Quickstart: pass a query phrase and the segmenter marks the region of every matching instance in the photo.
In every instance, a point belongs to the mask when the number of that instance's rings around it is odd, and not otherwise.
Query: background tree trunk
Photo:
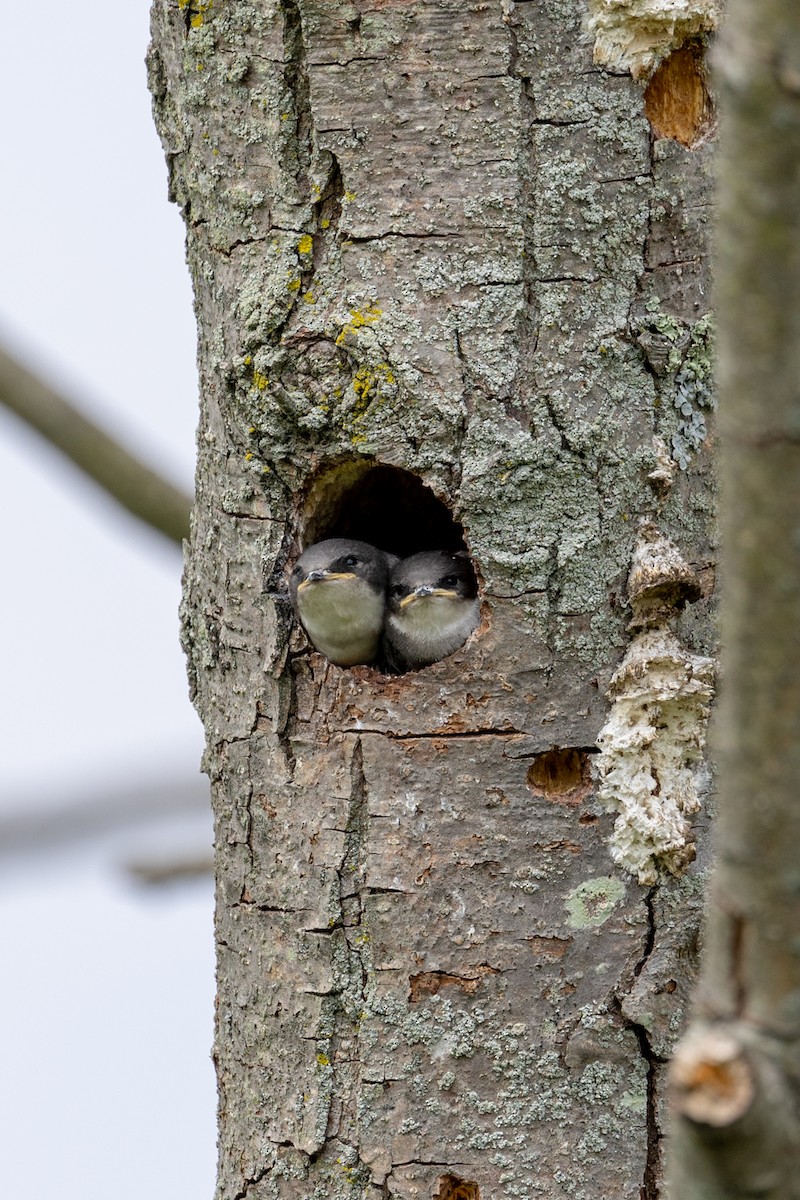
[[[800,745],[800,367],[800,14],[795,4],[774,0],[761,4],[733,0],[716,60],[725,103],[719,191],[718,286],[720,321],[720,390],[724,420],[722,513],[726,565],[722,617],[725,681],[719,719],[720,809],[716,831],[717,863],[711,895],[708,944],[691,1030],[680,1048],[673,1071],[677,1112],[671,1174],[680,1200],[713,1200],[757,1195],[782,1200],[800,1197],[800,890],[798,884]]]
[[[201,391],[197,508],[187,566],[184,632],[195,699],[205,723],[216,817],[221,1198],[558,1196],[655,1198],[660,1171],[661,1063],[679,1029],[696,946],[700,889],[691,829],[710,688],[707,611],[713,576],[705,417],[711,405],[705,228],[710,107],[698,40],[713,23],[712,5],[696,3],[689,24],[615,23],[592,5],[595,66],[582,3],[463,0],[331,3],[326,0],[155,0],[150,68],[156,115],[186,223],[199,326]],[[363,537],[397,553],[466,541],[481,577],[483,624],[463,650],[430,668],[396,677],[330,666],[291,630],[282,574],[299,547],[338,533]]]

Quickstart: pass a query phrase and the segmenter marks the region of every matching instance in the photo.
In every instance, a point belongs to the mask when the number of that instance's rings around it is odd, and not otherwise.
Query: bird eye
[[[394,584],[390,589],[390,595],[395,597],[399,597],[405,594],[406,590],[405,586],[401,584]]]
[[[302,569],[300,565],[296,565],[291,572],[292,576],[298,576],[302,573]]]
[[[458,583],[458,577],[454,575],[447,575],[441,580],[441,584],[443,587],[450,588],[456,587]]]
[[[359,560],[358,556],[353,555],[347,555],[344,560],[344,565],[349,567],[353,567],[359,564]]]

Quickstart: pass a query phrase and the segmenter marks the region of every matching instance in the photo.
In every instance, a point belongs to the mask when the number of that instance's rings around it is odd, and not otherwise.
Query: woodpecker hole
[[[591,789],[591,782],[588,750],[573,748],[554,748],[536,756],[527,770],[527,784],[536,792],[558,802],[574,805],[584,799]]]
[[[467,1181],[455,1175],[447,1174],[439,1178],[437,1190],[434,1195],[436,1200],[480,1200],[480,1192],[478,1184],[472,1181]]]

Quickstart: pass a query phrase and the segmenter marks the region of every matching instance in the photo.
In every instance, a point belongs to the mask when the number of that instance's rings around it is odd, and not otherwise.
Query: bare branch
[[[133,515],[179,544],[188,536],[192,499],[132,455],[112,437],[26,368],[0,348],[0,402],[40,434]]]

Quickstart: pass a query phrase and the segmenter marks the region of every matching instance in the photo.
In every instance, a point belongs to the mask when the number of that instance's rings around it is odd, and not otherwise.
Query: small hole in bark
[[[485,976],[497,974],[498,970],[486,964],[481,964],[473,969],[473,974],[469,976],[461,976],[441,971],[422,972],[409,977],[409,1003],[416,1003],[426,996],[438,995],[441,990],[450,987],[456,987],[467,995],[474,995]]]
[[[435,1195],[436,1200],[480,1200],[480,1192],[477,1182],[467,1181],[455,1175],[448,1174],[440,1177]]]
[[[339,537],[363,540],[401,558],[423,550],[466,551],[463,527],[454,519],[447,506],[413,473],[383,464],[362,460],[343,463],[321,473],[312,486],[304,507],[304,530],[302,542],[304,548],[324,539]]]
[[[589,751],[585,749],[567,748],[554,748],[536,756],[528,769],[527,776],[527,784],[535,791],[562,802],[576,803],[587,794],[591,786],[589,766]]]
[[[689,148],[697,144],[710,129],[713,121],[713,104],[707,86],[703,53],[700,44],[692,43],[678,49],[661,64],[650,80],[644,94],[645,113],[656,137],[670,138]]]

